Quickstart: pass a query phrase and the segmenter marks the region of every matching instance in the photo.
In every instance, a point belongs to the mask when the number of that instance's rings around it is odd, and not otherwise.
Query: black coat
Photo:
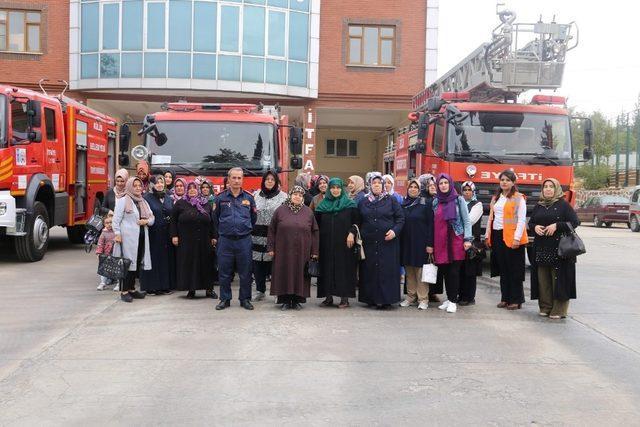
[[[355,297],[358,261],[352,248],[347,247],[346,240],[349,233],[356,234],[354,225],[359,225],[360,217],[358,209],[354,207],[335,213],[324,212],[315,214],[319,229],[320,240],[319,244],[320,250],[319,257],[321,278],[318,282],[317,291],[317,297],[337,296],[342,297]]]
[[[185,200],[179,200],[174,204],[171,220],[170,233],[172,237],[179,237],[179,244],[177,248],[176,267],[177,272],[176,289],[182,291],[211,289],[214,280],[212,264],[214,257],[214,249],[210,241],[216,236],[215,224],[211,215],[211,207],[208,203],[203,207],[207,213],[203,214]]]
[[[106,194],[103,202],[99,210],[99,214],[102,216],[106,216],[109,211],[115,212],[115,205],[116,199],[114,189],[109,189]]]
[[[531,300],[539,299],[539,287],[537,274],[536,251],[551,251],[556,254],[560,237],[570,232],[568,222],[575,228],[579,226],[580,222],[573,208],[563,198],[547,208],[538,204],[534,207],[529,223],[530,235],[535,237],[532,247],[531,259],[533,259],[531,279]],[[556,286],[554,290],[554,299],[564,301],[576,298],[576,285],[575,258],[565,260],[558,257],[553,266],[556,273]],[[536,225],[546,226],[554,223],[558,224],[556,232],[553,236],[538,236],[534,230]]]
[[[427,261],[426,246],[433,247],[434,233],[433,235],[434,220],[433,205],[427,202],[425,197],[420,197],[414,202],[403,206],[405,221],[400,238],[401,250],[401,262],[403,266],[422,267]]]
[[[371,202],[367,197],[361,200],[358,205],[362,221],[361,232],[366,259],[361,263],[360,273],[359,301],[373,305],[393,304],[400,301],[400,246],[399,241],[404,223],[404,216],[401,206],[394,197],[388,196],[380,200]],[[389,241],[385,241],[385,234],[392,229],[397,237]]]
[[[149,241],[152,269],[141,271],[140,282],[142,291],[150,291],[171,290],[175,288],[175,255],[173,246],[169,235],[170,219],[173,207],[170,197],[165,196],[163,203],[151,193],[148,193],[143,196],[148,203],[152,211],[155,218],[154,225],[149,227]]]

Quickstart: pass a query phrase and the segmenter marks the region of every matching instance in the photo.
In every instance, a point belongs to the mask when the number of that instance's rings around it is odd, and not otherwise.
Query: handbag
[[[356,230],[355,243],[353,247],[354,253],[359,261],[361,261],[365,259],[365,253],[363,248],[363,244],[361,236],[359,227],[358,226],[354,224],[355,230]]]
[[[97,232],[99,235],[102,230],[104,226],[103,223],[103,219],[99,214],[95,213],[89,218],[89,219],[86,223],[86,225],[85,225],[88,230]]]
[[[421,281],[425,283],[437,283],[437,275],[438,267],[434,264],[433,259],[433,255],[429,253],[428,263],[424,264],[422,268],[422,274]]]
[[[583,240],[577,235],[571,223],[566,222],[569,229],[569,233],[565,234],[560,238],[558,246],[558,256],[563,259],[567,259],[576,257],[587,252]]]
[[[471,247],[466,251],[466,255],[468,260],[474,260],[478,261],[486,258],[486,246],[484,242],[476,238],[471,243]]]
[[[318,260],[311,259],[310,261],[309,259],[307,266],[307,270],[308,276],[313,277],[320,277],[320,265]]]
[[[113,280],[123,280],[126,276],[132,261],[129,259],[122,257],[118,257],[111,255],[99,255],[99,264],[97,274]]]

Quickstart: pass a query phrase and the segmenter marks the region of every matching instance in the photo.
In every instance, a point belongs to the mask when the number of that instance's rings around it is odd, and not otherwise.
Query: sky
[[[579,29],[579,45],[567,54],[563,85],[555,94],[568,97],[568,104],[584,112],[600,111],[612,119],[623,111],[633,110],[640,91],[640,3],[633,1],[611,0],[606,2],[567,0],[503,0],[504,6],[517,14],[516,22],[537,22],[541,13],[544,22],[549,22],[555,14],[557,23],[577,22]],[[439,0],[438,75],[442,75],[481,44],[491,40],[491,32],[499,23],[495,0]]]

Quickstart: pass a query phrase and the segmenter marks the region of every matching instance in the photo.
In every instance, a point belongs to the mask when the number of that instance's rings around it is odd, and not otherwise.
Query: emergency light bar
[[[471,99],[471,95],[469,91],[466,91],[462,92],[443,92],[440,96],[443,101],[451,102],[456,101],[468,101]]]
[[[567,98],[561,96],[543,95],[540,94],[533,96],[531,100],[531,104],[535,104],[539,105],[541,104],[562,105],[566,105]]]

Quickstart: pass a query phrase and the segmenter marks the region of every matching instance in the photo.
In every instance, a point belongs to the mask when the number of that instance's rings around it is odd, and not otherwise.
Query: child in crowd
[[[104,226],[98,241],[96,249],[96,255],[111,255],[115,241],[115,233],[112,228],[112,220],[113,214],[108,214],[103,221]],[[103,276],[100,276],[100,283],[97,287],[97,291],[102,291],[105,287],[114,283],[116,284],[116,288],[118,288],[118,282]]]

